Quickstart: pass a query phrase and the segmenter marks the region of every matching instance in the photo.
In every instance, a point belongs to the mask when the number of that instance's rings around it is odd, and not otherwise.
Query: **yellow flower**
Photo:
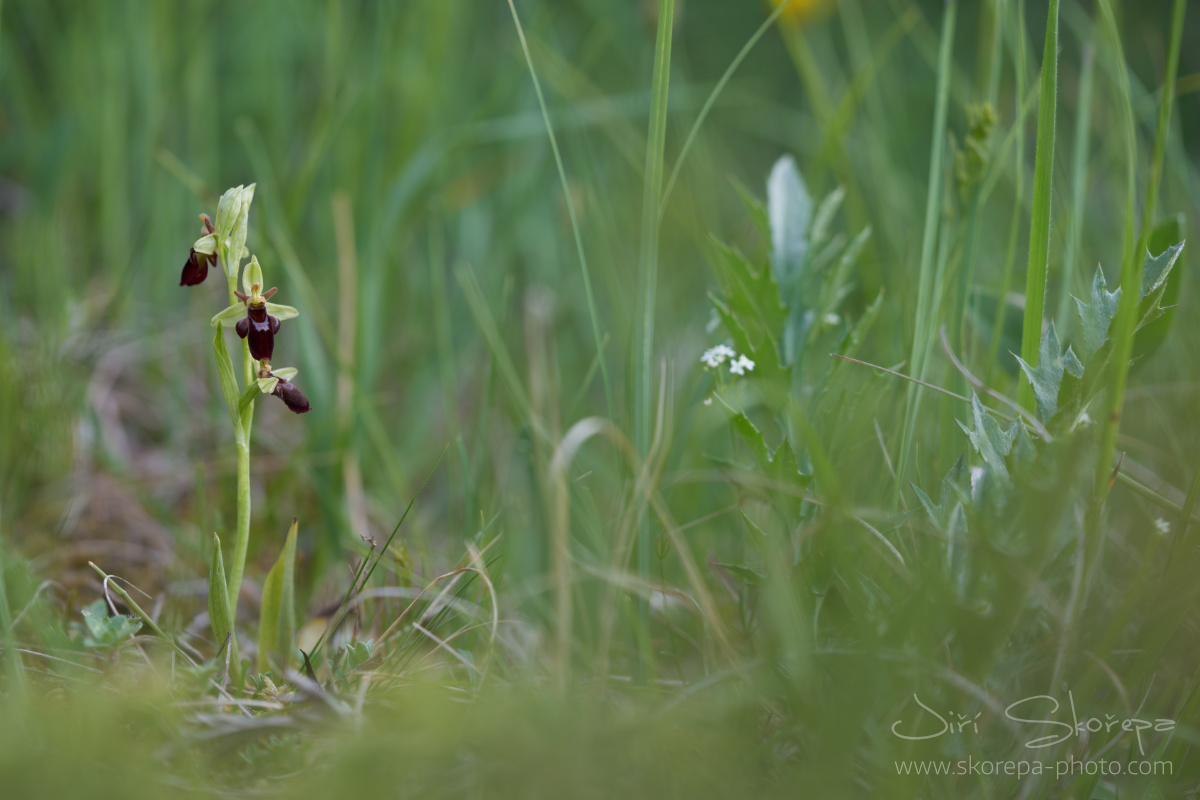
[[[834,4],[833,0],[791,0],[790,4],[784,9],[781,15],[781,21],[791,24],[801,26],[821,18],[832,11]],[[788,0],[769,0],[771,6],[776,8],[785,4]]]

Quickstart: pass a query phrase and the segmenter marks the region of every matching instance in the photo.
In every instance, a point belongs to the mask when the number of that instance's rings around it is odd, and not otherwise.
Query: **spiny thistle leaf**
[[[1013,421],[1007,429],[1002,429],[992,416],[981,404],[976,394],[972,392],[973,429],[969,429],[958,420],[959,425],[983,459],[986,465],[1007,482],[1008,476],[1005,460],[1013,445],[1019,426],[1019,421]]]
[[[1057,398],[1063,377],[1064,371],[1081,378],[1083,374],[1084,367],[1069,345],[1065,352],[1060,352],[1060,345],[1055,327],[1052,322],[1043,333],[1039,351],[1038,367],[1032,367],[1019,356],[1015,356],[1034,390],[1039,418],[1043,421],[1050,419],[1057,410]]]
[[[968,474],[965,464],[965,456],[960,457],[942,479],[938,502],[935,504],[929,496],[914,483],[909,482],[921,504],[929,515],[938,531],[945,532],[949,526],[952,514],[959,505],[968,499],[969,493],[965,479]]]
[[[1121,292],[1120,286],[1115,292],[1108,292],[1105,278],[1102,269],[1098,266],[1094,277],[1090,304],[1076,298],[1085,340],[1085,358],[1090,359],[1103,345],[1107,337],[1109,328],[1118,308]]]
[[[1142,297],[1146,297],[1165,283],[1169,276],[1170,272],[1182,250],[1185,243],[1181,241],[1177,244],[1170,247],[1157,256],[1153,256],[1148,251],[1144,269],[1142,291]]]

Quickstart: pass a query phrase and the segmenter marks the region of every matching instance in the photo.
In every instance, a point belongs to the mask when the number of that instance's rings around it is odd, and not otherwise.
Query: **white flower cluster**
[[[754,369],[756,363],[743,354],[739,355],[731,348],[724,344],[720,344],[705,351],[700,361],[710,368],[715,369],[721,366],[726,360],[730,361],[729,367],[731,374],[742,376]]]

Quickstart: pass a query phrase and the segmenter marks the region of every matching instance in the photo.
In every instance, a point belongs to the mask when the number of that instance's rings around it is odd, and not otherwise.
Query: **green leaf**
[[[257,670],[265,673],[274,661],[284,668],[290,659],[295,635],[295,557],[298,522],[293,519],[281,554],[269,572],[263,586],[259,633]]]
[[[724,399],[717,395],[718,400],[732,415],[731,422],[746,443],[759,466],[770,477],[783,482],[807,486],[811,481],[811,476],[801,473],[796,456],[786,436],[774,451],[768,446],[762,434],[744,412],[732,408]]]
[[[771,235],[769,216],[765,206],[746,186],[735,178],[731,178],[732,182],[742,201],[754,225],[765,241],[770,241]]]
[[[260,378],[246,388],[243,392],[239,399],[238,406],[239,415],[244,415],[247,409],[253,402],[260,393],[271,393],[278,382],[277,378],[265,379]],[[264,381],[270,384],[270,389],[264,389],[263,386]]]
[[[208,600],[208,611],[215,644],[220,647],[233,630],[233,619],[229,599],[229,593],[220,544],[219,536],[213,532],[213,547],[210,565]],[[232,658],[232,663],[237,664],[236,658]]]
[[[789,155],[781,157],[775,164],[767,182],[767,206],[771,232],[771,262],[776,278],[782,286],[788,286],[802,272],[808,248],[808,233],[813,203],[794,159]]]
[[[1148,250],[1143,273],[1142,296],[1144,298],[1160,287],[1167,281],[1171,270],[1183,249],[1185,243],[1182,241],[1169,247],[1157,256],[1153,256]]]
[[[83,608],[81,612],[87,632],[83,639],[83,644],[88,647],[109,649],[136,633],[142,627],[142,622],[135,617],[117,614],[108,617],[108,608],[105,600],[100,599]]]
[[[1175,318],[1182,282],[1181,270],[1172,269],[1168,275],[1159,303],[1162,313],[1152,320],[1145,320],[1136,335],[1134,346],[1135,368],[1148,362],[1148,358],[1152,355],[1166,339]],[[1148,246],[1151,252],[1165,250],[1174,242],[1182,243],[1187,218],[1181,213],[1155,227],[1149,238]]]
[[[755,270],[748,259],[736,249],[714,240],[713,245],[716,252],[715,266],[725,294],[725,301],[742,326],[756,339],[756,347],[767,337],[775,343],[786,319],[787,311],[782,301],[778,284],[769,269]]]
[[[1103,346],[1108,334],[1108,330],[1117,311],[1121,293],[1120,287],[1114,292],[1108,292],[1103,270],[1098,266],[1094,277],[1090,303],[1086,303],[1076,297],[1076,303],[1079,311],[1085,344],[1085,359],[1089,359]]]
[[[808,247],[815,247],[825,242],[829,235],[829,231],[834,217],[841,206],[845,195],[844,189],[840,186],[822,200],[815,214],[808,237]]]
[[[984,460],[985,464],[1004,480],[1009,479],[1005,459],[1011,449],[1019,426],[1019,421],[1014,420],[1007,429],[1002,429],[980,402],[977,395],[972,392],[973,429],[969,429],[959,421],[959,425]]]
[[[938,502],[935,504],[929,496],[914,483],[910,481],[910,485],[921,504],[929,515],[938,531],[944,532],[948,529],[951,517],[958,505],[969,500],[969,490],[966,479],[968,475],[965,463],[965,457],[961,456],[942,479]]]
[[[1039,419],[1043,421],[1050,419],[1057,410],[1057,399],[1064,372],[1068,372],[1078,378],[1082,378],[1084,367],[1068,345],[1065,353],[1060,351],[1060,342],[1052,322],[1043,332],[1037,367],[1032,367],[1019,357],[1015,356],[1033,388],[1036,400]]]
[[[749,567],[743,565],[725,562],[714,562],[716,566],[720,566],[731,572],[744,581],[754,586],[763,586],[767,581],[767,577],[762,573]]]
[[[240,412],[240,397],[233,368],[225,345],[222,333],[222,326],[218,321],[213,342],[213,346],[221,389],[235,429],[235,434],[239,440],[244,436]]]
[[[867,227],[858,234],[843,251],[836,269],[829,273],[824,280],[817,310],[821,316],[835,312],[849,291],[850,273],[871,234],[871,228]]]

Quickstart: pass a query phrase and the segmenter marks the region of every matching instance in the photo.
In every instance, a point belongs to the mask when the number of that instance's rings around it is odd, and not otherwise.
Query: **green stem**
[[[248,431],[237,443],[237,529],[229,587],[231,616],[236,619],[238,598],[248,552],[251,504],[249,472],[250,467],[249,460],[250,451]]]
[[[250,442],[254,403],[250,403],[241,416],[241,431],[235,430],[235,445],[237,449],[237,514],[235,543],[228,587],[231,618],[236,621],[238,601],[248,553],[251,513],[250,468]],[[245,388],[251,385],[256,376],[255,362],[251,357],[247,340],[242,343]],[[239,269],[228,278],[228,291],[231,305],[239,301],[235,294]],[[229,252],[221,246],[221,264],[233,263],[225,260],[230,257]],[[232,413],[237,414],[238,409],[231,409]]]

